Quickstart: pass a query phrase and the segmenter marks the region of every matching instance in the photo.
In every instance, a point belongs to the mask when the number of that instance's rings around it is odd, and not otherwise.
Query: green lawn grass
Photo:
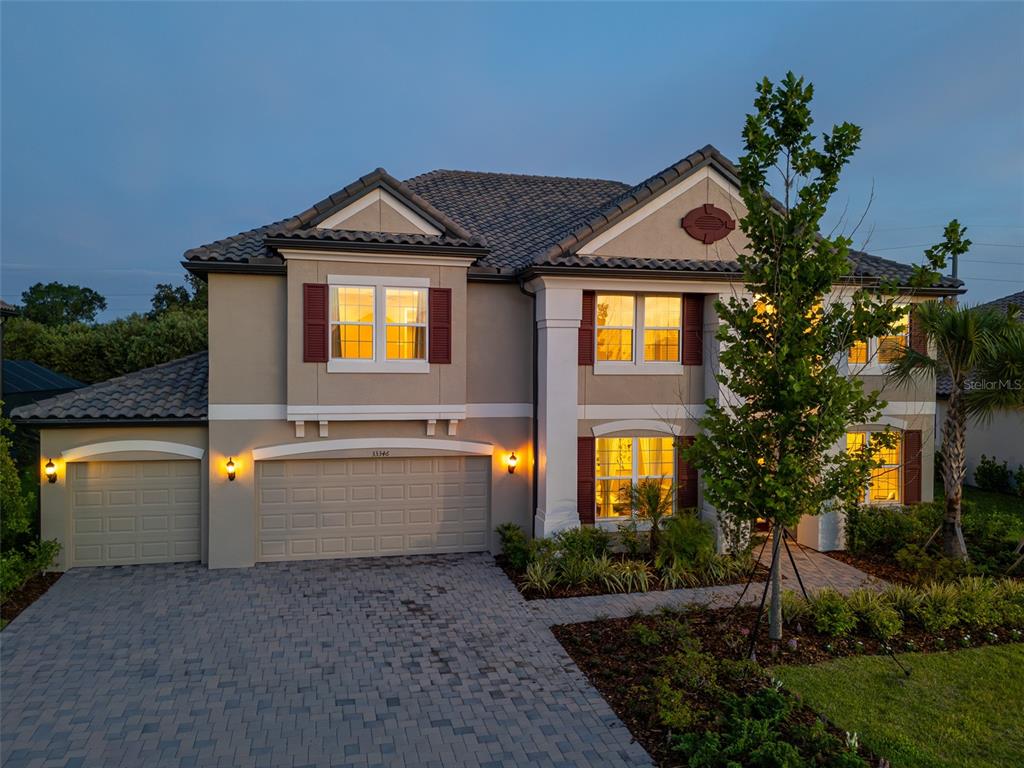
[[[873,656],[849,657],[817,665],[775,668],[772,673],[816,711],[827,716],[841,729],[859,734],[862,743],[891,761],[893,768],[999,768],[1024,765],[1024,644],[1013,644],[929,654],[900,654],[900,661],[913,671],[907,679],[890,658]]]

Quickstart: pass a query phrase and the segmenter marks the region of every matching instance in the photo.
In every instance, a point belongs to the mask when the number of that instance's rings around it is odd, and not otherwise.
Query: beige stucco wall
[[[396,441],[392,455],[431,455],[428,449],[401,449],[399,441],[403,438],[431,439],[441,449],[451,440],[493,444],[491,502],[491,549],[496,553],[499,549],[493,527],[511,521],[531,531],[532,467],[531,436],[532,424],[529,418],[496,418],[491,419],[469,419],[459,424],[456,436],[448,436],[444,423],[439,423],[434,438],[426,437],[424,421],[352,422],[331,422],[327,438],[320,438],[315,424],[307,425],[305,438],[296,438],[294,424],[275,420],[224,420],[210,422],[210,453],[209,474],[211,546],[209,556],[210,567],[246,567],[255,562],[257,532],[256,521],[257,505],[253,450],[269,446],[326,443],[333,439],[392,438]],[[344,458],[373,455],[371,448],[306,454],[299,458]],[[236,463],[236,481],[228,482],[223,467],[229,455]],[[511,450],[520,458],[517,470],[512,476],[507,472],[506,459]]]
[[[704,375],[702,366],[678,366],[676,375],[614,374],[594,373],[594,366],[578,366],[578,400],[581,405],[622,404],[688,405],[701,404],[704,400]]]
[[[467,287],[467,395],[469,403],[530,403],[533,395],[533,299],[520,291],[517,283],[500,283],[470,282]]]
[[[465,267],[342,262],[298,259],[288,260],[287,298],[287,405],[457,404],[466,402],[466,377],[467,365],[466,342],[467,312]],[[391,276],[428,278],[431,286],[452,288],[452,363],[447,365],[431,365],[428,373],[330,373],[325,363],[303,363],[302,287],[304,283],[326,283],[329,275]]]
[[[61,459],[61,453],[95,444],[116,441],[159,441],[177,443],[207,451],[207,429],[201,426],[170,426],[136,427],[116,427],[62,428],[40,428],[40,480],[41,534],[43,539],[56,539],[62,546],[55,569],[64,570],[68,567],[72,533],[71,501],[67,479],[68,475],[67,462]],[[105,453],[82,459],[82,461],[116,461],[189,460],[181,455],[152,451],[123,451],[115,453]],[[208,512],[206,481],[208,473],[208,451],[202,460],[200,497],[201,501],[201,543],[204,562],[208,548],[207,530]],[[51,458],[57,469],[57,482],[49,484],[43,474],[43,466]]]
[[[209,301],[208,328],[210,373],[209,396],[211,403],[234,404],[282,404],[286,397],[286,281],[285,277],[213,273],[209,277]]]
[[[989,422],[969,421],[967,426],[966,445],[966,483],[974,484],[974,473],[982,455],[995,459],[1000,463],[1006,461],[1011,474],[1024,463],[1024,410],[1000,409]],[[939,400],[936,418],[936,445],[941,448],[941,431],[947,408],[947,400]]]
[[[729,193],[727,183],[713,171],[701,174],[701,178],[689,189],[607,242],[593,249],[586,246],[580,249],[580,253],[593,253],[600,256],[611,256],[645,258],[706,260],[733,260],[747,245],[748,241],[739,228],[738,221],[747,213],[741,201]],[[709,245],[691,237],[682,227],[681,223],[684,216],[692,210],[707,203],[713,204],[730,214],[737,223],[736,229],[725,238]],[[660,201],[656,199],[650,205],[657,206]],[[661,194],[671,196],[671,189]],[[679,184],[690,184],[689,178]]]

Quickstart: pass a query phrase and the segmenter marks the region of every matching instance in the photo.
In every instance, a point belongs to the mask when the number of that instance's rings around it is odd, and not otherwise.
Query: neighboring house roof
[[[594,234],[606,228],[692,172],[711,164],[727,178],[735,180],[738,173],[734,165],[710,144],[636,185],[606,180],[447,170],[436,170],[399,182],[380,168],[296,216],[185,252],[186,266],[192,269],[208,269],[211,263],[281,269],[281,261],[272,246],[298,242],[338,242],[386,245],[480,249],[476,269],[510,276],[534,268],[601,268],[662,270],[678,272],[740,274],[737,262],[580,257],[574,251]],[[439,237],[319,229],[315,225],[377,185],[381,185],[437,223],[445,233]],[[870,281],[893,279],[905,283],[913,273],[910,266],[856,251],[851,254],[851,276]],[[961,281],[943,277],[938,287],[953,291],[963,285]]]
[[[18,308],[0,299],[0,316],[6,317],[9,316],[15,316],[19,314]]]
[[[980,307],[997,309],[1006,312],[1012,307],[1018,307],[1024,314],[1024,290],[980,305]],[[938,398],[948,398],[952,391],[952,378],[948,372],[939,372],[936,377],[936,394]]]
[[[204,351],[192,355],[128,374],[15,409],[11,415],[14,420],[29,423],[50,424],[66,422],[84,423],[93,422],[173,421],[180,422],[205,421],[207,413],[208,353]]]
[[[85,386],[82,382],[53,371],[30,361],[14,360],[2,360],[3,388],[4,394],[76,389]]]

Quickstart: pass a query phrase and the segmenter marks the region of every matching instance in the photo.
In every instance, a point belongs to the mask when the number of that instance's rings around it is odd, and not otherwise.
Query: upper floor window
[[[596,299],[596,362],[634,362],[639,354],[643,363],[677,363],[681,362],[682,314],[682,298],[678,295],[656,295],[636,296],[628,294],[597,294]],[[642,329],[642,344],[639,349],[635,343],[637,328]]]
[[[901,502],[901,479],[900,475],[901,459],[901,443],[897,442],[892,448],[882,448],[878,455],[882,465],[872,469],[869,483],[862,496],[862,504],[897,504]],[[848,451],[860,450],[872,440],[873,432],[849,432],[846,437]]]
[[[909,343],[909,314],[904,314],[898,322],[894,330],[893,334],[870,339],[866,341],[856,342],[852,345],[848,354],[848,363],[854,365],[867,365],[871,364],[886,365],[895,362],[902,354]]]
[[[416,279],[351,277],[340,279],[330,285],[330,353],[329,370],[346,371],[390,370],[415,372],[428,370],[428,288],[425,280]]]
[[[597,438],[595,446],[596,514],[598,518],[625,517],[630,515],[629,487],[642,479],[649,478],[659,479],[666,492],[673,486],[675,470],[674,439],[670,437],[608,437]]]

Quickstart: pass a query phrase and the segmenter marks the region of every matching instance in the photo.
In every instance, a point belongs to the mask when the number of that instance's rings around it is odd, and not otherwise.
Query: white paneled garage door
[[[258,559],[264,561],[385,555],[480,551],[488,549],[490,462],[489,457],[434,456],[430,457],[268,461],[259,463]]]
[[[200,559],[200,461],[182,461],[93,462],[69,464],[72,524],[71,565],[80,566],[192,561]]]

